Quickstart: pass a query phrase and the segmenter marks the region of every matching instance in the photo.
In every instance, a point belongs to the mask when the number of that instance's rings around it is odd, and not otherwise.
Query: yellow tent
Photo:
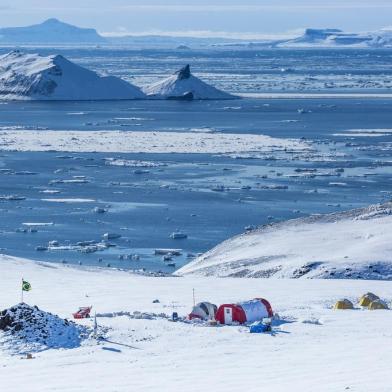
[[[372,302],[379,299],[380,298],[376,295],[370,292],[367,293],[361,297],[359,301],[359,305],[363,307],[368,307],[370,304]]]
[[[372,301],[368,307],[369,310],[373,310],[388,309],[388,305],[383,301],[381,299],[377,299],[373,301]]]
[[[335,310],[340,309],[344,310],[347,309],[352,309],[354,308],[353,304],[350,300],[346,299],[342,299],[342,300],[337,301],[334,307]]]

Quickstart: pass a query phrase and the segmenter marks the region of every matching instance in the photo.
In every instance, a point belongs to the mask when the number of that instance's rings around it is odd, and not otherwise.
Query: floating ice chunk
[[[52,222],[25,222],[21,224],[29,227],[41,227],[48,226],[52,226],[55,224]]]
[[[0,202],[1,200],[8,201],[19,201],[27,199],[25,198],[27,197],[16,195],[3,195],[5,196],[0,196]]]
[[[180,256],[182,253],[182,249],[173,249],[167,248],[169,249],[163,248],[158,248],[160,249],[155,249],[154,253],[156,254],[154,255],[162,255],[169,254],[169,253],[175,256]]]
[[[107,212],[108,211],[104,208],[99,207],[95,207],[93,210],[93,212],[102,214],[103,213]]]
[[[179,231],[177,231],[172,233],[171,232],[170,238],[173,239],[186,239],[188,237],[187,234],[183,233]]]
[[[121,235],[116,233],[106,233],[101,237],[106,240],[110,240],[117,239],[121,237]]]
[[[58,190],[46,189],[41,191],[40,192],[40,193],[49,194],[57,194],[61,192]]]
[[[51,199],[42,199],[40,200],[48,202],[65,203],[91,203],[97,201],[93,199],[74,198],[53,198]]]

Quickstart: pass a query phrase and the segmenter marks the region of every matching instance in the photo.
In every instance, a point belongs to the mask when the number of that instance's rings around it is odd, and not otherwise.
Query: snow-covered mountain
[[[22,27],[18,27],[0,28],[0,43],[80,43],[98,43],[105,42],[104,38],[98,34],[96,30],[91,28],[81,28],[62,22],[55,18],[51,18],[39,24]]]
[[[111,76],[104,77],[73,63],[60,55],[44,56],[14,51],[0,57],[0,99],[27,100],[109,100],[138,99],[146,97],[139,88],[119,78]]]
[[[191,66],[187,65],[169,77],[163,80],[148,86],[143,89],[146,94],[151,97],[169,99],[188,100],[199,99],[231,99],[236,98],[232,95],[217,89],[213,86],[209,85],[191,74],[190,67]]]
[[[224,242],[179,270],[177,274],[184,275],[194,274],[208,276],[302,278],[339,278],[362,279],[379,279],[392,280],[392,246],[390,233],[392,229],[392,202],[380,205],[373,205],[365,208],[325,215],[318,215],[265,226],[235,237]]]

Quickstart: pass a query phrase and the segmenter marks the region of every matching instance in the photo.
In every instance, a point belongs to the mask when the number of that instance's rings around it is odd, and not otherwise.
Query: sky
[[[48,18],[54,17],[66,22],[83,27],[92,27],[107,35],[144,34],[156,34],[202,36],[215,36],[246,38],[272,38],[282,36],[293,36],[306,27],[321,28],[331,27],[356,32],[371,31],[391,26],[392,22],[392,0],[241,0],[71,0],[62,1],[50,0],[0,0],[0,27],[21,26],[39,23]]]

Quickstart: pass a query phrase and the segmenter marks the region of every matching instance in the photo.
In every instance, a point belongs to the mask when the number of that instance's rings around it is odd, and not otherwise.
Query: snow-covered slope
[[[214,87],[209,85],[191,74],[190,67],[188,64],[171,76],[161,81],[145,87],[143,90],[148,96],[152,96],[157,98],[186,100],[199,99],[231,99],[235,98],[234,96],[225,92],[219,90]]]
[[[392,244],[391,240],[392,224],[392,202],[334,214],[312,216],[264,226],[259,229],[237,236],[224,242],[178,271],[180,275],[192,274],[214,276],[252,277],[323,278],[379,279],[392,280]]]
[[[0,28],[0,42],[3,43],[76,43],[80,44],[87,43],[98,43],[105,42],[105,39],[97,33],[95,29],[87,28],[81,28],[62,22],[55,18],[51,18],[40,24],[22,27],[18,27]]]
[[[137,99],[146,97],[140,89],[119,78],[110,76],[106,77],[100,76],[94,72],[86,69],[75,64],[60,55],[44,56],[13,51],[0,57],[0,99],[33,100],[76,100]]]
[[[392,384],[391,361],[391,310],[333,310],[332,306],[339,298],[349,298],[357,307],[358,297],[370,290],[389,303],[392,298],[391,282],[347,280],[279,280],[231,279],[188,277],[146,277],[115,270],[72,268],[58,264],[39,263],[0,255],[0,295],[2,308],[8,308],[18,301],[21,276],[31,282],[32,290],[25,294],[25,302],[67,319],[80,306],[92,305],[97,314],[98,331],[106,340],[85,339],[73,349],[53,348],[38,352],[32,351],[33,359],[24,359],[23,350],[17,355],[10,352],[2,340],[5,336],[0,330],[0,374],[2,390],[38,392],[69,391],[87,392],[172,391],[200,392],[212,389],[216,392],[243,390],[254,392],[272,390],[276,392],[298,391],[337,392],[345,391],[366,392],[387,392]],[[268,299],[281,318],[273,327],[272,333],[250,334],[248,328],[239,326],[206,327],[203,323],[169,322],[163,314],[170,315],[175,310],[181,317],[189,313],[193,305],[192,287],[198,302],[205,300],[218,305],[261,297]],[[77,324],[93,328],[93,319],[77,320]]]

